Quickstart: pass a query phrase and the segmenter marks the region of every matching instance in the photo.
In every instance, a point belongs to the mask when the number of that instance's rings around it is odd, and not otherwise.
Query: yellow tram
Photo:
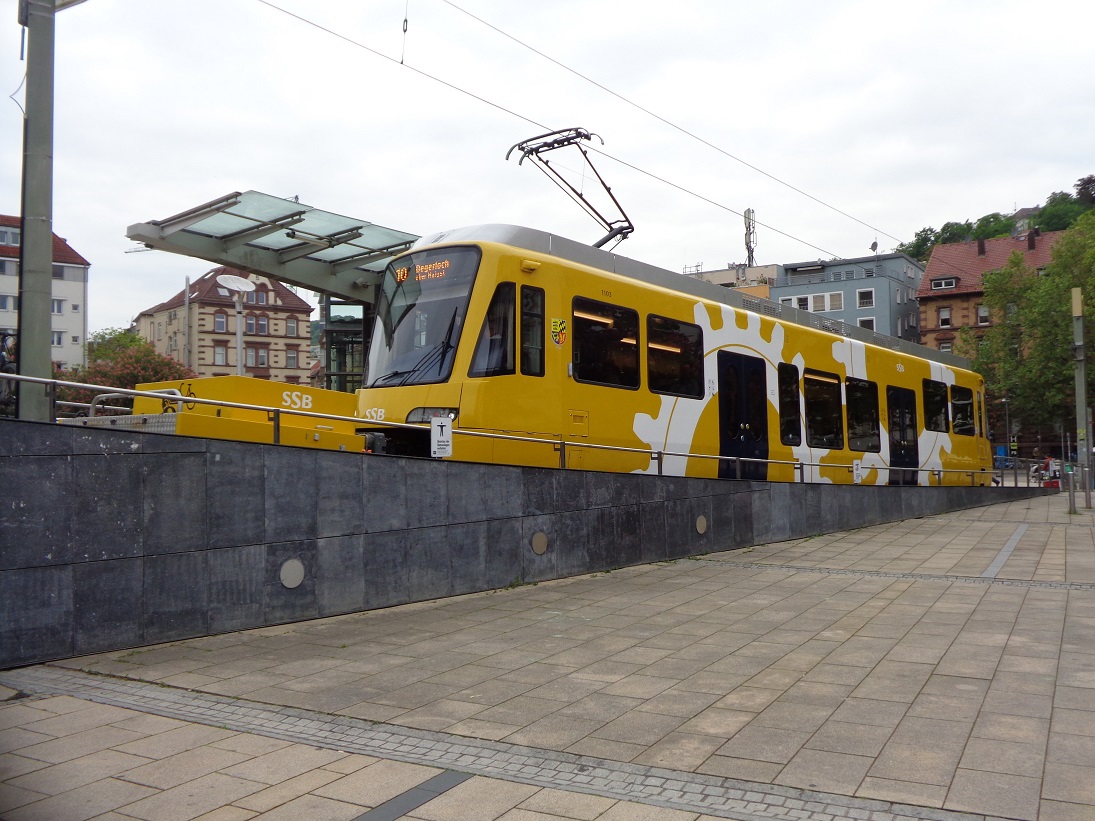
[[[429,456],[429,428],[396,428],[383,423],[428,423],[432,417],[450,417],[455,431],[503,434],[517,438],[454,436],[454,459],[545,466],[565,465],[584,469],[709,477],[866,484],[988,484],[992,476],[983,381],[956,357],[832,322],[817,328],[819,318],[648,265],[534,229],[489,224],[425,237],[388,265],[380,285],[364,386],[357,394],[358,431],[374,452]]]

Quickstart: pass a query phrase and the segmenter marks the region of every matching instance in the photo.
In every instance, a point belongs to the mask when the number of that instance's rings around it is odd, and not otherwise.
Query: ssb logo
[[[567,319],[551,319],[551,337],[554,343],[559,346],[564,345],[567,334]]]
[[[282,406],[295,409],[310,409],[312,406],[312,396],[298,391],[287,391],[282,393]]]

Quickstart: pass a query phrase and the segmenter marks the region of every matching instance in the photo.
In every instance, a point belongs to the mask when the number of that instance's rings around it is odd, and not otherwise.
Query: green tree
[[[944,244],[967,241],[971,236],[973,231],[973,226],[968,220],[963,222],[948,222],[944,223],[938,234],[937,243]]]
[[[912,241],[905,243],[899,243],[894,250],[898,253],[903,253],[921,262],[926,262],[930,256],[932,249],[938,241],[938,232],[929,226],[917,231]]]
[[[175,360],[157,353],[153,345],[132,331],[119,329],[107,329],[89,335],[87,346],[87,366],[68,369],[54,369],[55,378],[66,381],[129,389],[143,383],[178,380],[197,377],[196,373]],[[98,391],[61,387],[58,392],[58,400],[88,403]],[[129,405],[130,400],[119,403]]]
[[[1090,207],[1095,207],[1095,175],[1088,175],[1078,180],[1074,187],[1076,191],[1076,198],[1082,203]]]
[[[993,324],[987,329],[973,357],[975,366],[985,377],[988,388],[996,397],[1008,396],[1012,419],[1020,418],[1025,426],[1061,424],[1074,430],[1074,369],[1072,350],[1071,288],[1080,287],[1084,294],[1085,340],[1095,340],[1095,211],[1088,211],[1054,244],[1052,260],[1041,277],[1024,265],[1022,254],[1015,253],[1002,269],[984,275],[984,300],[992,312]],[[968,334],[963,343],[968,351],[976,345]],[[1089,370],[1089,380],[1095,379],[1094,367]],[[1090,396],[1095,382],[1090,381],[1088,391]]]
[[[1036,218],[1036,225],[1044,230],[1066,230],[1090,207],[1066,192],[1053,192],[1047,199],[1045,205],[1041,207]]]
[[[988,239],[1010,235],[1015,228],[1015,220],[1000,213],[996,212],[980,217],[973,228],[972,239]]]

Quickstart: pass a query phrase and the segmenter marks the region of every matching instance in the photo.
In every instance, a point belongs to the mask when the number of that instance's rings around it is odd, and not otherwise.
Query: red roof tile
[[[979,254],[979,241],[974,241],[936,245],[933,250],[918,291],[918,299],[948,296],[958,293],[979,293],[983,291],[983,277],[985,273],[999,269],[1005,266],[1012,253],[1017,251],[1023,254],[1025,264],[1035,270],[1045,267],[1051,260],[1051,250],[1053,245],[1065,231],[1052,231],[1033,236],[1034,247],[1031,251],[1029,234],[984,240],[984,254]],[[931,287],[932,279],[953,278],[957,280],[955,288],[933,291]]]
[[[90,266],[90,262],[72,248],[66,240],[53,233],[53,263],[83,266]],[[0,256],[11,258],[19,258],[19,245],[0,244]],[[21,228],[21,220],[18,216],[0,215],[0,227]]]

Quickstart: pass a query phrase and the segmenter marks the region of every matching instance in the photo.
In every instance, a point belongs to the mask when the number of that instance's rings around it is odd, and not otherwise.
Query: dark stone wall
[[[839,487],[609,474],[404,459],[2,419],[0,431],[0,668],[266,625],[352,612],[712,552],[1044,494],[1043,489]],[[303,565],[303,581],[291,588],[282,583],[282,569],[291,559]],[[546,534],[547,550],[540,556],[531,547],[535,534]],[[701,515],[708,525],[702,534],[695,525]]]

